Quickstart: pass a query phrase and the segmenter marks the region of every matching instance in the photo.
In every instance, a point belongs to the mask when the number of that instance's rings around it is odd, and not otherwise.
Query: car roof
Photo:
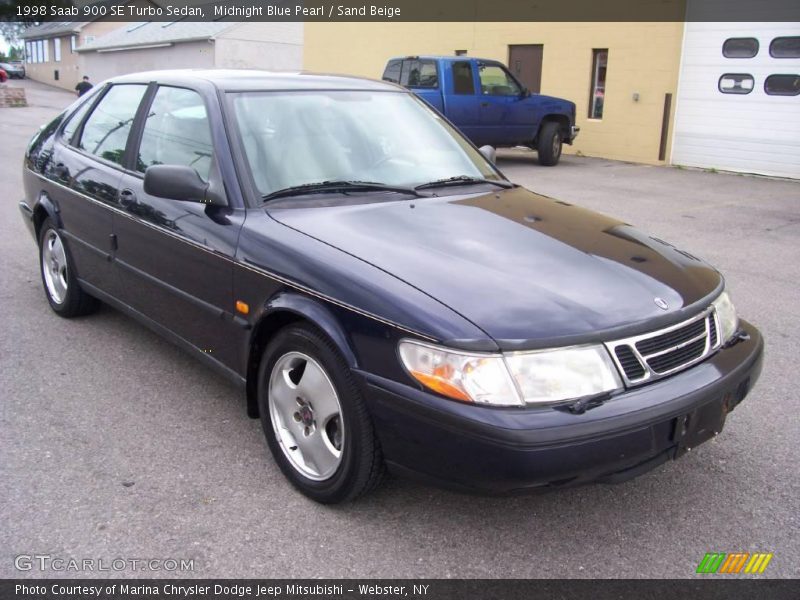
[[[393,57],[388,60],[399,60],[416,59],[433,60],[454,61],[475,60],[479,61],[497,63],[502,62],[497,60],[465,55],[410,55],[406,56],[401,56]]]
[[[183,69],[145,72],[110,78],[109,83],[147,83],[152,81],[163,83],[191,85],[192,83],[209,82],[224,91],[277,90],[345,90],[406,91],[405,89],[392,83],[370,79],[344,75],[311,73],[307,72],[276,72],[255,70],[221,69]]]

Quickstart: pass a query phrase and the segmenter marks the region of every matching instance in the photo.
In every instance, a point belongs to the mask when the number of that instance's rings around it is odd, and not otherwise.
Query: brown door
[[[527,89],[533,93],[540,93],[541,87],[541,80],[543,53],[543,45],[539,44],[533,44],[529,45],[509,45],[509,66],[510,70],[514,75]]]

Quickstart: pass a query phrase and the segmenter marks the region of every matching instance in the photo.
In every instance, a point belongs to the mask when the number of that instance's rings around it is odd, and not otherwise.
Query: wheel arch
[[[538,143],[539,136],[544,126],[551,121],[559,124],[559,128],[562,134],[562,137],[568,137],[570,129],[570,120],[568,116],[556,113],[551,113],[544,116],[541,120],[533,143]]]
[[[342,325],[329,308],[321,301],[298,292],[282,291],[277,294],[266,303],[263,311],[255,325],[249,340],[246,371],[246,391],[248,417],[259,418],[257,395],[257,383],[259,366],[262,354],[272,338],[281,329],[294,323],[306,323],[316,328],[329,338],[350,368],[357,368],[359,363],[351,340]]]
[[[52,220],[58,228],[62,228],[62,224],[55,204],[46,192],[41,192],[33,209],[33,218],[34,232],[36,237],[37,243],[39,239],[43,222],[48,218]]]

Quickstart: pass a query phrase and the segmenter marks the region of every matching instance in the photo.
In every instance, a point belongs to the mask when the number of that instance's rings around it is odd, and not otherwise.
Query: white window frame
[[[53,38],[54,58],[54,62],[61,62],[61,38]]]
[[[77,36],[75,35],[71,35],[70,38],[70,53],[75,53],[77,44]]]
[[[49,63],[49,40],[45,39],[44,41],[43,39],[43,62],[47,63],[48,61]]]
[[[25,62],[28,64],[32,63],[31,62],[31,52],[30,45],[31,47],[31,42],[27,41],[25,43]]]

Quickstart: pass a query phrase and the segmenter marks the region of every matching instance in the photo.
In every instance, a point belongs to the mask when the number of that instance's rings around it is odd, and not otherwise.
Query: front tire
[[[550,120],[542,126],[538,139],[537,150],[539,163],[544,166],[555,166],[559,161],[562,151],[563,142],[561,137],[559,124]]]
[[[315,329],[307,325],[291,325],[279,331],[267,347],[262,357],[258,377],[258,400],[261,422],[272,455],[283,473],[296,488],[308,497],[320,503],[331,504],[352,500],[374,489],[382,478],[385,469],[379,444],[359,387],[347,365],[331,342]]]
[[[70,318],[88,314],[96,310],[99,302],[82,290],[75,274],[74,264],[61,236],[51,219],[47,217],[41,226],[39,238],[39,259],[41,277],[46,297],[53,311],[61,317]]]

